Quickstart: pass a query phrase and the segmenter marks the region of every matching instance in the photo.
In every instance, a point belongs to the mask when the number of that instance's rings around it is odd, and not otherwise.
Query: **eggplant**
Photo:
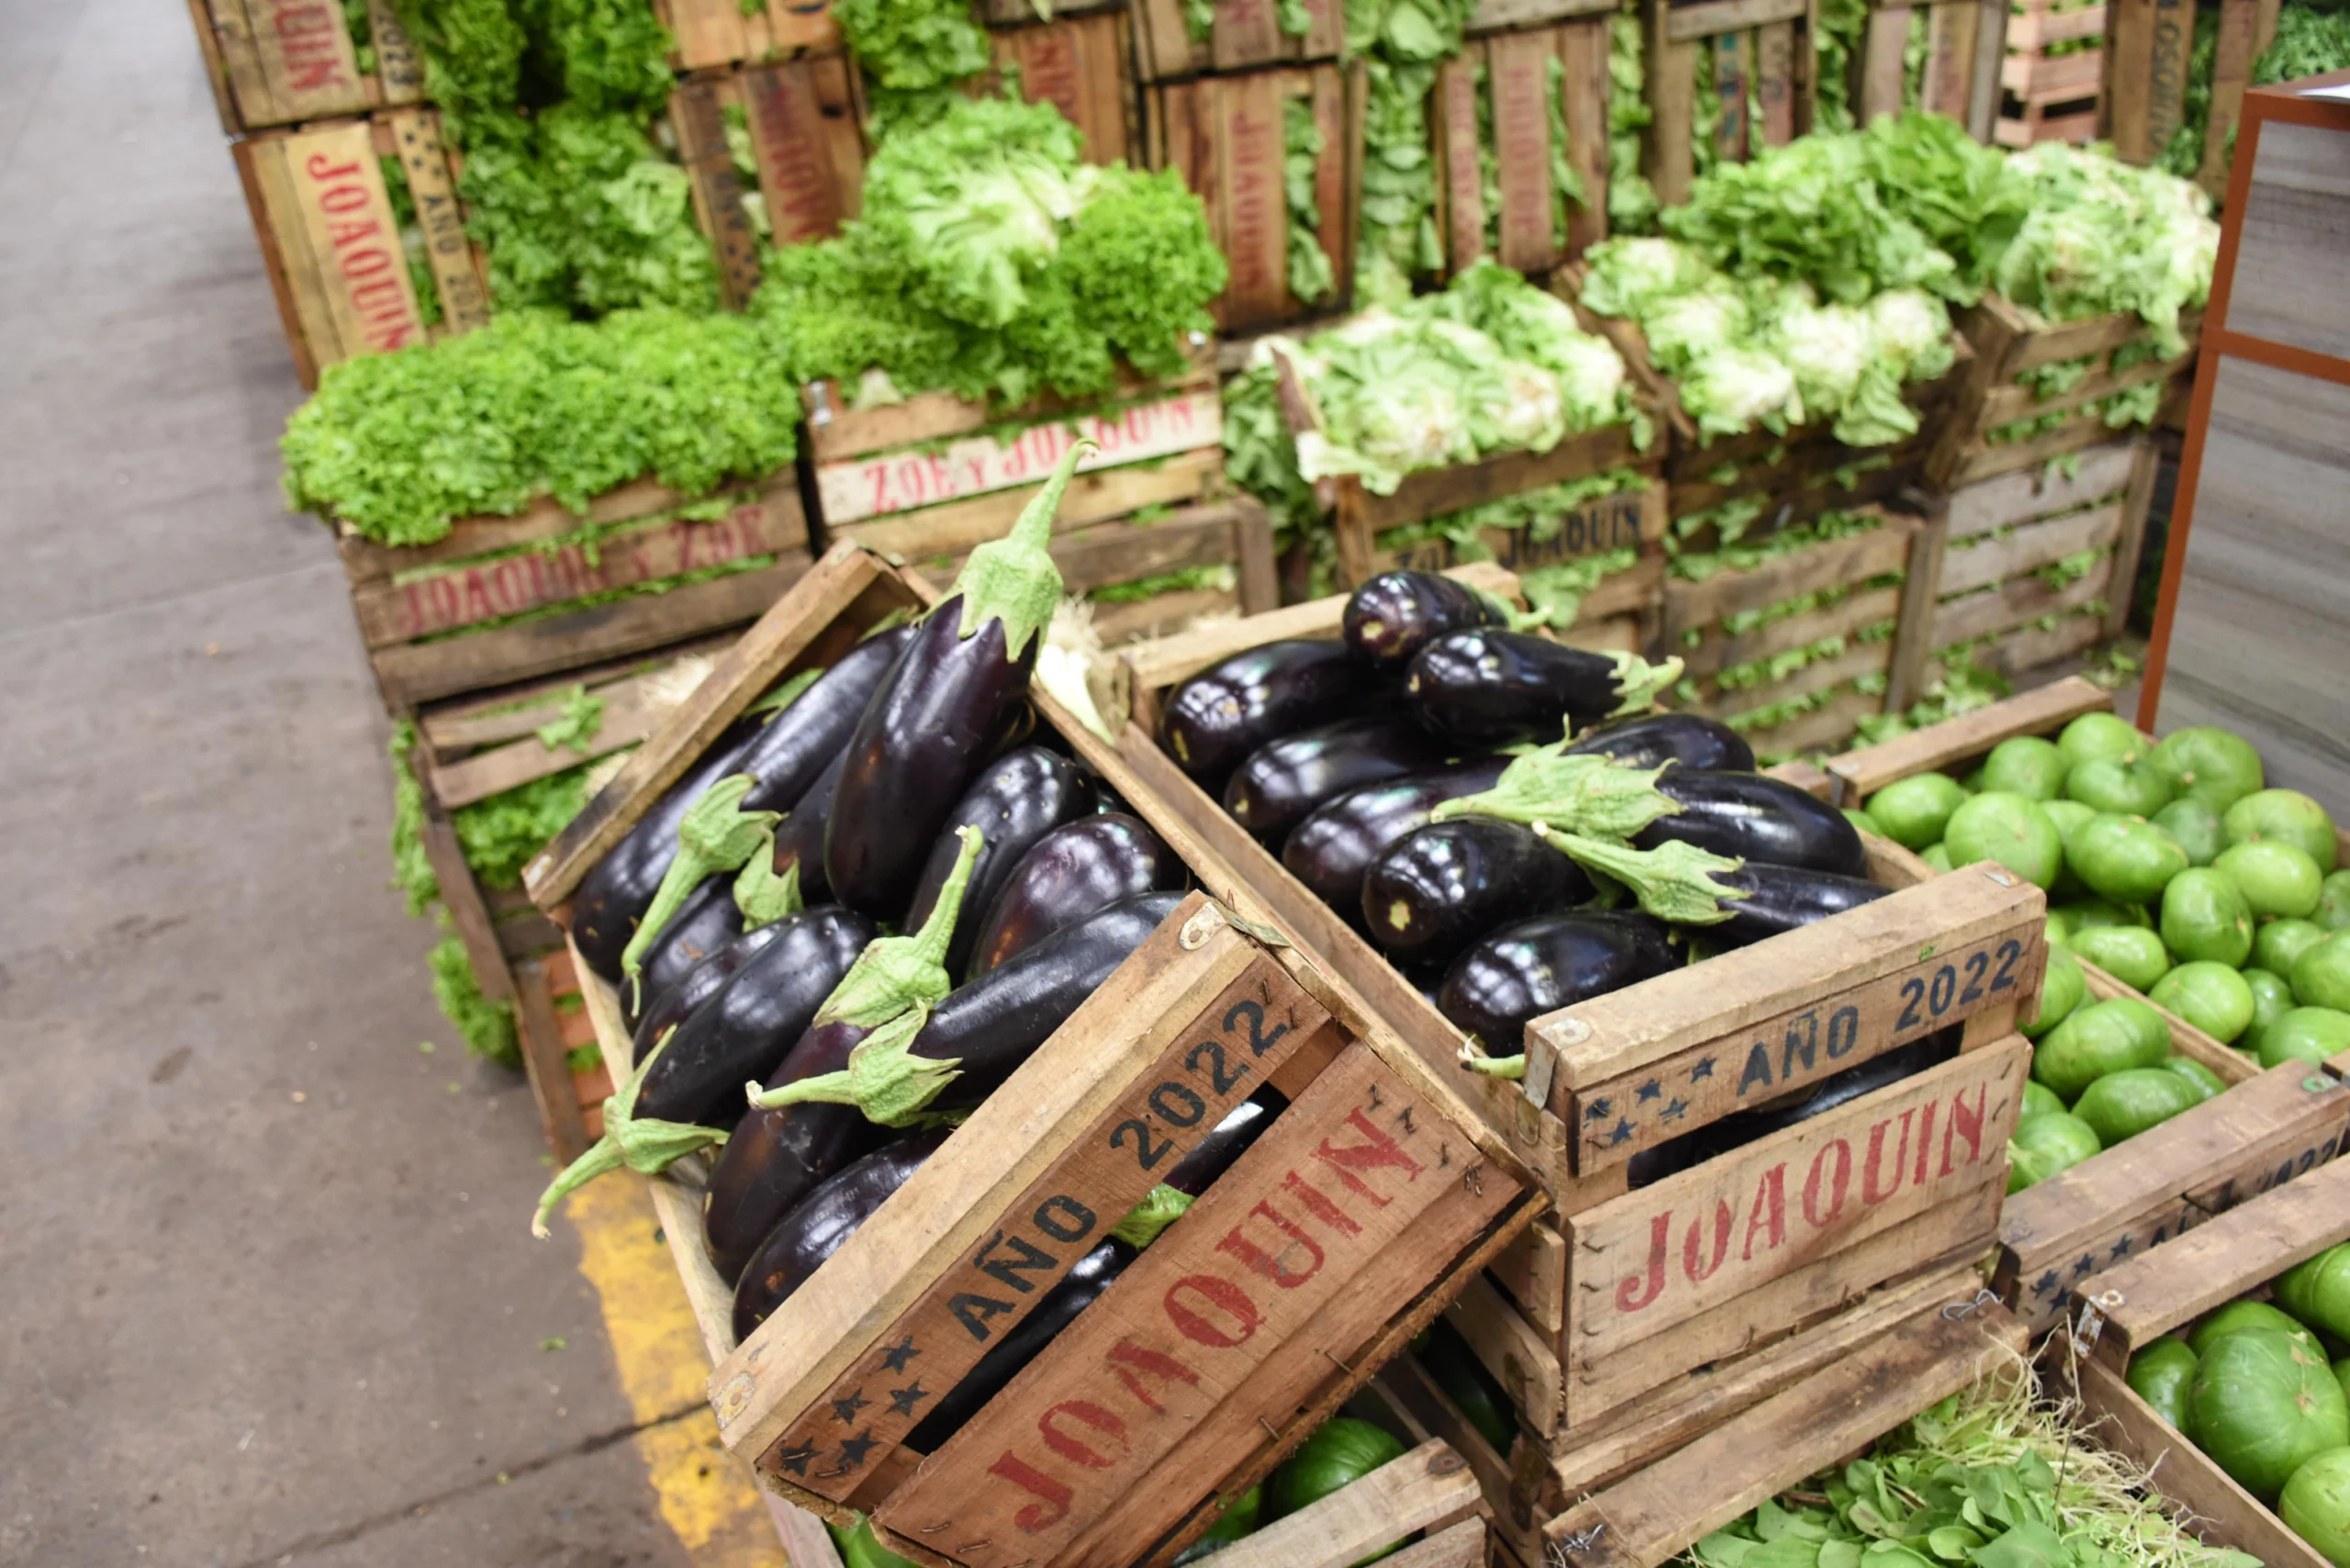
[[[1226,811],[1249,832],[1278,845],[1296,824],[1322,803],[1348,790],[1441,767],[1448,760],[1448,750],[1409,720],[1373,717],[1344,720],[1275,740],[1253,752],[1232,775],[1222,796]]]
[[[759,782],[742,803],[744,811],[791,811],[843,752],[869,701],[916,634],[912,626],[897,626],[859,642],[765,724],[740,758],[734,771],[752,775]]]
[[[1714,874],[1713,881],[1748,895],[1720,902],[1729,913],[1729,920],[1698,927],[1706,941],[1718,947],[1741,946],[1796,929],[1887,895],[1887,890],[1863,879],[1751,861],[1739,870]]]
[[[1858,877],[1865,868],[1865,853],[1858,833],[1839,810],[1791,784],[1758,774],[1695,770],[1668,766],[1653,786],[1681,808],[1676,813],[1661,817],[1633,837],[1633,846],[1646,850],[1668,841],[1683,842],[1714,854],[1742,860]]]
[[[1144,823],[1122,812],[1090,815],[1058,828],[1037,839],[1002,882],[971,945],[966,980],[974,981],[1054,933],[1112,904],[1152,891],[1181,888],[1187,876],[1182,863]]]
[[[726,1142],[711,1176],[703,1223],[714,1266],[730,1285],[737,1281],[759,1243],[820,1183],[897,1134],[868,1121],[853,1107],[811,1101],[773,1109],[747,1109]],[[796,1049],[787,1067],[807,1073],[845,1070],[851,1040],[839,1030],[827,1030],[821,1039],[812,1038],[804,1058]]]
[[[1528,827],[1498,819],[1470,816],[1427,824],[1405,834],[1377,856],[1362,877],[1360,904],[1369,936],[1393,960],[1406,964],[1447,964],[1470,944],[1508,920],[1587,902],[1594,895],[1593,884],[1579,866]]]
[[[1247,650],[1181,683],[1166,700],[1160,736],[1179,765],[1213,794],[1220,794],[1230,773],[1250,755],[1279,737],[1368,711],[1380,685],[1339,641],[1284,640]]]
[[[1320,806],[1293,829],[1282,846],[1281,861],[1306,886],[1349,920],[1360,919],[1363,878],[1372,860],[1399,838],[1427,823],[1434,809],[1448,801],[1491,790],[1509,762],[1505,757],[1492,757],[1352,790]]]
[[[986,839],[970,875],[964,906],[975,915],[990,908],[998,892],[1038,840],[1095,811],[1094,781],[1070,760],[1038,745],[1026,745],[1008,753],[986,768],[957,804],[923,871],[904,923],[917,927],[927,919],[959,853],[958,828],[978,827]],[[948,975],[964,975],[979,935],[980,918],[958,919],[943,964]]]
[[[1566,755],[1606,754],[1631,766],[1651,767],[1673,760],[1686,768],[1751,772],[1756,760],[1750,745],[1739,733],[1715,719],[1690,712],[1656,712],[1603,723],[1576,736],[1565,748]]]
[[[1506,1057],[1521,1051],[1524,1025],[1536,1017],[1679,968],[1682,960],[1668,944],[1663,926],[1643,915],[1613,911],[1581,911],[1517,921],[1488,935],[1456,958],[1439,992],[1439,1011],[1458,1027],[1478,1038],[1489,1057]]]
[[[905,1436],[904,1446],[922,1454],[933,1453],[968,1422],[1064,1329],[1098,1299],[1141,1253],[1125,1240],[1112,1238],[1082,1256],[1018,1323],[1010,1327]]]
[[[815,1272],[946,1142],[951,1129],[938,1128],[897,1139],[854,1161],[823,1182],[789,1212],[761,1243],[736,1284],[733,1326],[738,1340],[745,1338]]]
[[[1432,734],[1463,744],[1494,744],[1531,737],[1559,736],[1562,724],[1583,725],[1649,706],[1657,691],[1673,684],[1682,666],[1678,658],[1652,667],[1633,655],[1592,653],[1534,635],[1494,630],[1450,633],[1427,644],[1410,662],[1405,683],[1406,706],[1416,720]]]
[[[1399,569],[1371,577],[1351,594],[1342,614],[1343,640],[1357,657],[1383,671],[1400,671],[1428,643],[1451,633],[1486,627],[1505,628],[1510,620],[1500,606],[1486,596],[1448,577]]]
[[[1166,1173],[1161,1184],[1194,1198],[1203,1194],[1270,1127],[1290,1103],[1281,1092],[1268,1085],[1234,1108]]]
[[[632,1058],[643,1061],[664,1034],[682,1024],[731,980],[744,964],[778,934],[782,924],[778,920],[742,933],[693,967],[683,977],[658,993],[633,1027]]]
[[[570,936],[591,970],[616,984],[622,977],[621,958],[642,916],[651,905],[677,851],[677,826],[685,813],[713,782],[733,771],[737,759],[757,735],[760,727],[755,720],[742,720],[724,733],[700,763],[665,792],[621,840],[585,875],[573,901]]]
[[[1034,720],[1025,698],[1038,648],[1060,596],[1061,579],[1048,549],[1053,517],[1088,442],[1073,442],[1006,537],[975,548],[948,594],[918,627],[855,727],[826,834],[826,882],[839,902],[891,921],[902,916],[922,879],[925,860],[964,792],[1010,731]]]
[[[847,758],[845,751],[829,765],[774,830],[773,865],[778,874],[795,865],[799,869],[800,896],[805,905],[813,905],[834,902],[825,878],[823,846],[834,799]]]
[[[1800,1091],[1723,1117],[1698,1131],[1705,1143],[1701,1159],[1731,1149],[1829,1112],[1874,1091],[1953,1058],[1957,1054],[1960,1029],[1943,1029],[1831,1075]]]
[[[733,878],[722,874],[709,878],[697,886],[655,938],[640,969],[637,985],[621,987],[624,1020],[633,1033],[643,1010],[630,1003],[641,994],[648,1010],[693,969],[743,933],[746,921],[734,898]]]

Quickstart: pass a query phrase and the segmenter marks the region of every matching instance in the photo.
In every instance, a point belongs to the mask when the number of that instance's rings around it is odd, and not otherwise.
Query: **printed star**
[[[899,1343],[883,1353],[882,1360],[884,1366],[892,1372],[902,1372],[912,1359],[921,1353],[916,1349],[910,1334]]]
[[[1688,1108],[1688,1103],[1682,1099],[1675,1097],[1660,1111],[1660,1120],[1666,1121],[1676,1120],[1684,1114]]]
[[[778,1462],[780,1467],[804,1478],[808,1473],[808,1467],[817,1452],[812,1444],[803,1443],[780,1450],[778,1455]]]
[[[923,1389],[917,1379],[911,1386],[890,1391],[890,1405],[892,1414],[912,1416],[917,1402],[929,1396],[930,1391]]]
[[[1655,1080],[1651,1080],[1640,1086],[1637,1092],[1637,1103],[1643,1103],[1662,1098],[1662,1092],[1661,1083]]]
[[[1593,1101],[1584,1113],[1586,1121],[1605,1121],[1612,1113],[1611,1103],[1607,1099],[1602,1098]]]
[[[1619,1120],[1607,1139],[1608,1147],[1614,1147],[1630,1139],[1635,1132],[1632,1124],[1628,1120]]]
[[[848,1395],[830,1402],[836,1420],[844,1424],[851,1423],[857,1412],[865,1407],[868,1403],[860,1389]]]
[[[2168,1236],[2168,1226],[2165,1225],[2158,1227],[2152,1238],[2153,1244],[2159,1245],[2165,1241]]]
[[[860,1466],[877,1442],[869,1434],[869,1430],[842,1443],[841,1450],[844,1467]]]
[[[1716,1062],[1716,1058],[1710,1055],[1700,1059],[1689,1069],[1689,1080],[1694,1082],[1700,1080],[1711,1078]]]
[[[2075,1278],[2084,1277],[2093,1271],[2096,1261],[2094,1254],[2086,1254],[2074,1264],[2072,1272]]]
[[[2034,1294],[2040,1296],[2051,1296],[2056,1292],[2061,1282],[2059,1274],[2053,1270],[2044,1273],[2035,1283]]]
[[[2112,1249],[2111,1255],[2112,1260],[2118,1260],[2130,1253],[2133,1245],[2132,1239],[2126,1235],[2117,1240]]]

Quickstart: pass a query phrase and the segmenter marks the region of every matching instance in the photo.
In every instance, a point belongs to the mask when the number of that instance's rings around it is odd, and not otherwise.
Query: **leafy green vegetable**
[[[2278,8],[2275,39],[2253,64],[2252,84],[2256,86],[2294,80],[2350,67],[2350,11],[2340,7],[2286,4]],[[2178,128],[2157,159],[2156,166],[2178,177],[2192,179],[2204,162],[2220,15],[2219,11],[2199,11]],[[2232,138],[2227,153],[2232,162]]]
[[[522,867],[577,814],[588,800],[587,775],[591,764],[583,764],[521,785],[453,811],[450,817],[464,858],[483,886],[500,890],[520,888]]]
[[[1857,126],[1852,86],[1853,62],[1861,57],[1870,9],[1865,0],[1820,0],[1815,40],[1816,95],[1813,121],[1818,130],[1851,131]]]
[[[1654,233],[1660,207],[1653,189],[1640,169],[1641,131],[1653,121],[1644,95],[1643,40],[1637,0],[1627,0],[1609,19],[1609,167],[1608,208],[1610,232],[1618,235],[1641,235]]]
[[[412,291],[417,298],[420,321],[428,328],[439,324],[443,318],[436,283],[431,271],[414,199],[399,158],[386,154],[378,159],[396,228],[399,235]]]
[[[1359,308],[1393,305],[1410,296],[1412,279],[1441,271],[1444,250],[1433,218],[1437,179],[1425,108],[1436,77],[1433,64],[1414,61],[1392,64],[1375,58],[1365,62],[1366,101],[1355,297]]]
[[[394,722],[388,748],[393,775],[393,818],[390,839],[393,871],[392,886],[403,894],[409,916],[421,916],[440,897],[439,883],[424,849],[425,795],[410,758],[420,737],[413,719],[401,718]]]
[[[841,0],[833,7],[845,42],[859,64],[880,87],[898,93],[943,87],[985,70],[990,61],[986,34],[973,19],[966,0]]]
[[[1326,142],[1315,122],[1313,101],[1295,96],[1284,101],[1284,194],[1288,221],[1286,225],[1287,277],[1290,294],[1301,304],[1314,304],[1336,292],[1334,266],[1318,236],[1321,216],[1315,193],[1316,173]]]
[[[2154,341],[2165,355],[2184,352],[2177,320],[2182,310],[2202,304],[2208,294],[2220,236],[2201,191],[2156,170],[2133,168],[2106,155],[2049,141],[2012,156],[2011,166],[2031,185],[2032,202],[2011,243],[1997,257],[1988,277],[2007,298],[2053,321],[2109,313],[2138,314],[2154,331]]]
[[[1090,590],[1085,597],[1093,603],[1105,604],[1137,602],[1170,593],[1205,590],[1230,591],[1237,583],[1237,570],[1228,563],[1182,568]]]
[[[510,1068],[520,1064],[520,1057],[513,1011],[509,1003],[490,1001],[482,991],[461,938],[452,934],[436,944],[426,955],[435,998],[472,1054]]]
[[[606,708],[604,698],[589,696],[584,684],[575,684],[564,696],[560,716],[534,731],[542,745],[551,752],[565,746],[584,756],[601,728]]]

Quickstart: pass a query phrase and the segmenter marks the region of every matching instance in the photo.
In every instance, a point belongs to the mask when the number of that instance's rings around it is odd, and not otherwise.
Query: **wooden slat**
[[[1265,1527],[1218,1552],[1225,1568],[1342,1568],[1418,1530],[1476,1509],[1481,1497],[1477,1484],[1465,1461],[1446,1443],[1433,1439],[1344,1487]],[[1483,1525],[1471,1526],[1473,1537],[1482,1548]],[[1401,1554],[1388,1562],[1404,1562]]]
[[[1832,759],[1824,766],[1829,776],[1836,781],[1838,804],[1857,807],[1887,784],[1925,771],[1948,771],[1986,754],[2002,740],[2016,736],[2053,734],[2081,714],[2112,711],[2112,693],[2077,676],[2069,678]]]
[[[1696,4],[1673,5],[1668,11],[1667,36],[1673,42],[1688,41],[1806,17],[1807,6],[1803,0],[1699,0]]]
[[[1062,533],[1131,515],[1145,507],[1175,504],[1203,496],[1220,485],[1224,475],[1222,447],[1212,445],[1177,454],[1161,461],[1080,474],[1071,481],[1052,522],[1055,532]],[[988,540],[1002,537],[1041,487],[1039,483],[834,527],[834,532],[880,552],[918,562],[941,554],[963,553]]]
[[[547,1139],[558,1160],[566,1164],[585,1150],[589,1140],[565,1051],[563,1032],[554,1014],[543,966],[539,960],[525,960],[514,973],[518,1036],[529,1081]]]
[[[759,185],[775,243],[780,245],[828,237],[861,207],[863,153],[845,62],[837,55],[759,67],[741,75],[741,91]]]
[[[1564,1239],[1554,1226],[1537,1222],[1494,1261],[1490,1275],[1537,1330],[1554,1342],[1564,1325],[1567,1260]]]
[[[1858,117],[1863,124],[1881,115],[1898,115],[1902,110],[1906,86],[1906,51],[1912,7],[1908,6],[1871,6],[1859,64],[1860,85]]]
[[[2049,617],[2068,615],[2108,597],[2109,586],[2119,577],[2111,555],[2096,562],[2084,576],[2057,589],[2031,576],[2018,577],[1998,585],[1993,591],[1975,594],[1942,604],[1930,619],[1930,635],[1927,640],[1936,649],[2009,632]]]
[[[1695,647],[1675,644],[1675,650],[1684,660],[1684,674],[1701,680],[1718,671],[1807,645],[1832,635],[1848,634],[1894,618],[1900,608],[1901,589],[1886,588],[1857,595],[1824,610],[1774,621],[1739,635],[1709,634]]]
[[[674,710],[679,697],[662,684],[663,670],[595,688],[591,694],[604,702],[601,722],[583,752],[565,745],[550,749],[525,729],[522,738],[492,746],[450,763],[434,765],[429,772],[429,787],[435,799],[453,810],[640,743]],[[543,723],[556,717],[554,712],[537,710]]]
[[[1733,691],[1714,690],[1694,707],[1694,711],[1724,719],[1762,707],[1843,686],[1863,677],[1883,674],[1889,669],[1893,651],[1889,642],[1857,644],[1830,657],[1816,659],[1779,679]]]
[[[1038,24],[1031,8],[1021,26],[990,29],[990,43],[997,65],[1016,67],[1022,95],[1028,103],[1051,103],[1080,132],[1082,158],[1102,165],[1124,159],[1140,162],[1140,150],[1135,143],[1134,86],[1125,41],[1129,19],[1122,13],[1106,11],[1080,17],[1061,16],[1057,7],[1053,19]]]
[[[1506,452],[1477,463],[1407,475],[1393,495],[1380,496],[1364,489],[1350,477],[1339,483],[1339,505],[1348,525],[1359,524],[1373,532],[1421,521],[1641,461],[1628,425],[1610,425],[1568,437],[1546,453]],[[1637,537],[1595,548],[1613,548],[1617,543],[1639,543]]]
[[[2122,507],[2117,502],[2046,521],[2020,525],[2009,537],[1948,552],[1943,561],[1941,587],[1944,599],[2037,569],[2079,552],[2109,546],[2120,536]]]
[[[464,331],[486,324],[489,316],[487,289],[457,200],[447,152],[441,139],[439,115],[431,110],[395,111],[383,118],[393,136],[400,166],[417,213],[442,313],[443,332]],[[377,14],[388,17],[388,7],[377,6]],[[379,57],[384,39],[379,29],[377,36]]]
[[[1667,589],[1666,636],[1671,642],[1680,629],[1711,624],[1737,612],[1762,609],[1789,598],[1839,584],[1855,583],[1903,568],[1914,524],[1896,518],[1881,528],[1865,534],[1826,542],[1746,571],[1723,571],[1701,583],[1670,583]]]
[[[2011,474],[1964,487],[1951,496],[1948,506],[1949,533],[1953,539],[1967,538],[2094,502],[2120,493],[2129,483],[2137,443],[2121,441],[2086,450],[2070,472]]]
[[[1607,128],[1609,93],[1607,18],[1604,14],[1562,25],[1556,29],[1557,48],[1563,70],[1560,86],[1567,135],[1567,157],[1583,187],[1583,201],[1569,205],[1567,239],[1568,253],[1574,256],[1606,237],[1609,166]]]
[[[1923,107],[1965,123],[1973,99],[1973,76],[1977,52],[1977,31],[1983,9],[1975,0],[1944,0],[1929,7],[1930,41],[1922,91]]]

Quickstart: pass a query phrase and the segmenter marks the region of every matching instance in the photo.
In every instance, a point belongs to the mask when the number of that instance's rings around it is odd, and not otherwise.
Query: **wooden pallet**
[[[1815,0],[1640,0],[1646,69],[1644,92],[1653,119],[1642,134],[1642,167],[1663,207],[1685,204],[1695,174],[1694,119],[1699,52],[1711,54],[1715,90],[1723,109],[1713,138],[1718,157],[1743,162],[1753,149],[1785,144],[1812,129],[1815,92],[1813,39],[1818,27]],[[1750,124],[1749,94],[1762,106],[1759,123]]]
[[[2303,1171],[2225,1215],[2078,1282],[2072,1294],[2072,1334],[2079,1394],[2087,1414],[2104,1422],[2101,1439],[2145,1466],[2159,1464],[2162,1492],[2231,1544],[2253,1553],[2271,1568],[2329,1568],[2326,1559],[2170,1425],[2128,1385],[2125,1375],[2131,1353],[2229,1300],[2262,1289],[2280,1272],[2350,1238],[2350,1162],[2340,1160]]]
[[[840,54],[822,54],[762,65],[699,72],[678,84],[664,112],[678,158],[690,181],[697,223],[712,244],[722,300],[731,308],[741,308],[761,282],[760,252],[765,244],[783,245],[828,238],[859,210],[866,151],[860,130],[863,108],[856,73]],[[729,115],[740,115],[750,138],[753,167],[738,167],[726,134]],[[763,239],[744,204],[750,195],[758,196],[769,229]]]
[[[753,621],[808,567],[808,533],[793,474],[772,476],[722,517],[702,523],[675,518],[682,498],[647,479],[597,497],[584,521],[546,497],[514,516],[464,519],[434,545],[381,546],[345,528],[340,543],[359,628],[387,708],[400,713],[429,700],[487,689],[646,651]],[[645,596],[566,609],[589,596],[769,556],[772,562]]]
[[[1517,1162],[1426,1067],[1293,947],[1267,946],[1239,927],[1264,913],[1244,897],[1220,906],[1195,893],[823,1268],[717,1368],[711,1388],[723,1441],[775,1492],[838,1523],[867,1511],[888,1546],[925,1564],[980,1568],[1062,1559],[1165,1562],[1360,1387],[1527,1222],[1541,1202]],[[957,1291],[996,1288],[980,1268],[994,1236],[1020,1235],[1050,1284],[1096,1225],[1137,1202],[1153,1180],[1118,1127],[1131,1119],[1176,1153],[1260,1081],[1281,1087],[1292,1102],[1273,1128],[1110,1289],[1112,1305],[1080,1317],[960,1433],[925,1460],[901,1445],[921,1400],[874,1410],[844,1448],[833,1402],[890,1380],[909,1345],[940,1390],[968,1372],[984,1347],[949,1321]],[[933,603],[928,585],[853,544],[837,545],[742,641],[525,875],[533,900],[559,919],[581,878],[751,700],[796,668],[822,662],[883,618]],[[1111,751],[1039,689],[1032,694],[1046,729],[1104,778],[1195,868],[1213,863]],[[1297,1190],[1312,1193],[1315,1262],[1301,1274],[1259,1250],[1251,1226]],[[691,1207],[665,1227],[712,1338],[732,1316]],[[586,974],[588,1006],[607,1052],[626,1058],[611,988]],[[1009,1303],[1006,1328],[1042,1290]],[[1348,1180],[1309,1178],[1336,1164]]]
[[[1542,274],[1606,237],[1608,10],[1541,28],[1470,39],[1460,53],[1438,64],[1429,120],[1437,178],[1435,218],[1452,274],[1488,254],[1521,274]],[[1555,221],[1554,130],[1565,133],[1564,157],[1583,187],[1581,200],[1568,199],[1563,230]],[[1483,156],[1489,151],[1494,162],[1498,213],[1485,210]],[[1484,148],[1480,119],[1492,125],[1492,148]],[[1496,242],[1486,242],[1489,222]]]
[[[223,130],[235,137],[266,127],[361,115],[382,108],[421,103],[422,66],[390,0],[370,0],[365,8],[375,68],[362,71],[346,14],[339,0],[187,0]]]
[[[655,14],[676,41],[672,61],[682,70],[690,71],[745,62],[772,62],[812,53],[838,52],[842,37],[828,0],[653,0]]]
[[[1276,0],[1214,0],[1213,23],[1206,38],[1195,38],[1189,29],[1181,0],[1131,0],[1136,70],[1145,84],[1169,83],[1212,73],[1222,73],[1263,67],[1334,60],[1344,51],[1345,20],[1340,0],[1302,0],[1307,29],[1301,35],[1281,30]]]
[[[1361,67],[1322,64],[1158,83],[1144,68],[1144,148],[1150,168],[1177,170],[1207,207],[1211,232],[1231,267],[1227,288],[1212,307],[1221,332],[1246,332],[1346,310],[1351,301],[1360,189],[1365,101]],[[1288,249],[1291,220],[1284,186],[1286,104],[1300,99],[1309,102],[1322,146],[1313,181],[1316,240],[1333,265],[1334,287],[1328,297],[1303,302],[1289,290]],[[1224,0],[1218,17],[1242,5],[1270,6],[1271,0]],[[1138,41],[1147,24],[1137,18]]]
[[[482,325],[489,319],[486,268],[464,230],[452,155],[442,142],[438,111],[402,107],[355,119],[261,131],[230,146],[297,375],[306,388],[314,389],[322,368],[348,358],[384,353]],[[416,208],[442,316],[439,326],[426,328],[380,160],[396,157]]]
[[[2005,0],[1926,0],[1928,48],[1918,106],[1960,121],[1977,140],[1991,141],[2002,80],[2002,50],[2016,48],[2014,29]],[[1863,126],[1881,114],[1900,114],[1908,101],[1907,48],[1916,6],[1871,4],[1860,50],[1853,60],[1847,100],[1856,106],[1855,119]]]
[[[2136,315],[2110,315],[2051,324],[1995,294],[1986,294],[1979,304],[1961,313],[1956,325],[1973,347],[1973,359],[1953,392],[1944,420],[1925,463],[1925,480],[1932,490],[1952,491],[1993,476],[2042,466],[2052,459],[2115,440],[2115,432],[2085,404],[2156,380],[2169,383],[2165,400],[2183,399],[2190,388],[2195,350],[2203,324],[2200,311],[2182,315],[2180,326],[2188,349],[2176,356],[2141,359],[2116,371],[2113,356],[2124,350],[2136,356],[2152,338],[2152,330]],[[2098,362],[2079,382],[2063,393],[2042,398],[2019,378],[2038,367],[2089,357]],[[2070,416],[2060,427],[2027,441],[1993,442],[1989,432],[2024,419],[2058,413]]]
[[[2104,55],[2109,63],[2097,135],[2112,141],[2117,158],[2145,165],[2162,155],[2180,126],[2194,41],[2196,6],[2186,0],[2108,0]],[[2224,196],[2231,139],[2241,122],[2244,94],[2250,84],[2254,63],[2275,39],[2279,0],[2219,0],[2220,26],[2213,63],[2210,101],[2198,182],[2215,200]]]

